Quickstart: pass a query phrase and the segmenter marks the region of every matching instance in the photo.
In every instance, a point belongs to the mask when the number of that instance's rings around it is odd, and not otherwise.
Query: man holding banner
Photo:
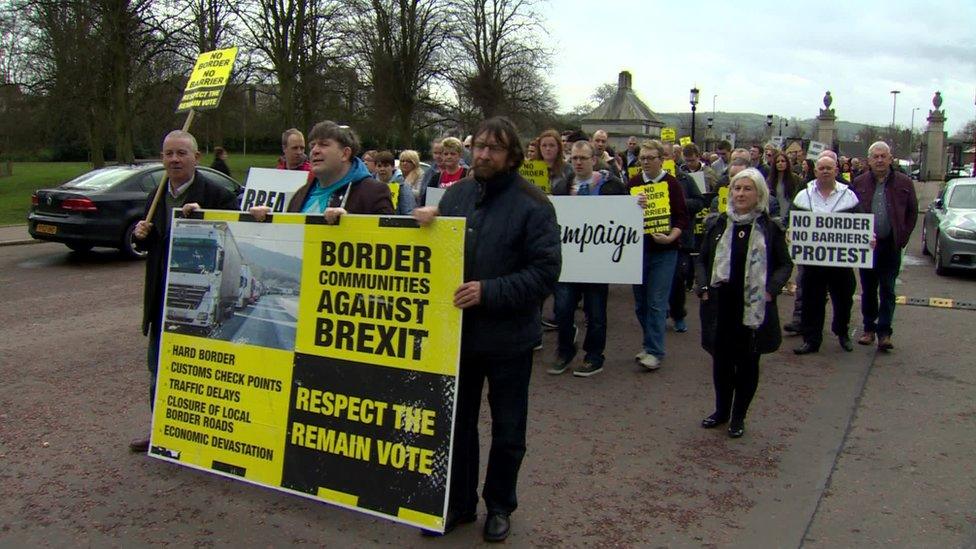
[[[558,328],[558,345],[556,359],[547,372],[554,375],[562,374],[568,369],[577,352],[576,341],[575,313],[578,302],[582,297],[586,324],[586,333],[583,345],[585,355],[583,365],[573,369],[573,375],[579,377],[589,377],[602,371],[604,362],[604,350],[606,346],[608,283],[575,283],[559,282],[556,286],[554,297],[555,318]],[[575,179],[552,189],[552,194],[578,196],[624,195],[626,192],[620,180],[604,172],[594,172],[595,159],[592,145],[585,141],[578,141],[572,145],[571,156]]]
[[[846,353],[853,350],[849,333],[849,325],[856,283],[853,268],[836,263],[831,266],[805,264],[801,280],[803,300],[801,319],[804,343],[793,350],[795,354],[800,355],[818,352],[823,336],[826,300],[829,293],[833,309],[832,332],[837,335],[840,346]],[[823,154],[816,163],[816,178],[797,194],[793,206],[802,211],[836,214],[853,213],[858,206],[858,198],[848,186],[836,181],[838,163],[831,157]],[[791,231],[800,229],[791,223]],[[794,261],[803,261],[794,256]]]
[[[454,293],[453,303],[464,311],[450,493],[445,532],[476,519],[479,460],[478,424],[483,385],[487,379],[492,426],[492,436],[483,494],[488,513],[483,532],[485,541],[503,541],[510,531],[510,515],[517,507],[516,484],[525,449],[529,383],[535,343],[541,338],[540,306],[557,282],[561,266],[561,248],[554,208],[542,191],[517,174],[524,155],[514,124],[498,116],[481,123],[473,136],[473,177],[468,177],[449,188],[437,207],[416,208],[414,215],[422,225],[430,225],[438,214],[467,218],[464,282]]]
[[[149,391],[151,409],[155,401],[157,370],[159,359],[163,306],[166,285],[165,276],[169,261],[170,222],[173,208],[180,208],[185,216],[198,209],[214,209],[237,210],[237,200],[233,193],[196,170],[200,156],[196,140],[189,132],[177,130],[171,132],[165,137],[162,148],[162,157],[167,179],[160,184],[166,186],[162,202],[153,213],[151,221],[140,220],[133,232],[137,248],[148,251],[146,264],[142,328],[143,334],[149,337],[147,358],[150,375]],[[148,451],[149,439],[145,438],[130,442],[130,450],[139,453]],[[156,192],[150,195],[146,207],[147,214]]]
[[[690,230],[690,221],[682,191],[677,179],[662,169],[665,151],[662,142],[655,140],[642,142],[639,159],[643,170],[629,181],[630,193],[638,196],[638,205],[644,209],[645,224],[642,284],[633,286],[635,301],[635,312],[643,332],[642,347],[634,359],[648,370],[657,370],[665,355],[664,336],[670,291],[676,264],[681,232]]]

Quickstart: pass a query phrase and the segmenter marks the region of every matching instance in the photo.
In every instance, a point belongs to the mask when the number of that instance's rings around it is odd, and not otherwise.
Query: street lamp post
[[[691,139],[693,143],[695,140],[695,115],[696,109],[699,99],[699,95],[700,91],[697,87],[693,87],[690,91],[690,100],[692,116],[691,117]]]
[[[782,116],[779,119],[779,125],[778,134],[781,138],[783,129],[784,124],[784,120]],[[786,127],[789,127],[789,124],[787,120],[785,123]]]
[[[914,107],[912,110],[910,131],[909,140],[909,161],[914,162],[912,156],[914,152],[914,119],[915,111],[920,110],[920,107]]]
[[[896,103],[897,96],[900,92],[900,90],[893,90],[889,93],[891,93],[893,97],[893,100],[892,124],[891,124],[893,128],[895,127],[895,123]]]
[[[772,114],[768,114],[767,116],[766,114],[766,119],[767,133],[770,138],[772,134],[772,132],[773,116]]]

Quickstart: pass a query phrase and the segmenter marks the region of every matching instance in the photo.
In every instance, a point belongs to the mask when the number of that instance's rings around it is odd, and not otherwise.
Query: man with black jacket
[[[142,331],[149,337],[148,350],[148,367],[150,374],[150,407],[154,403],[162,321],[163,303],[166,284],[165,280],[168,264],[171,213],[174,208],[180,208],[185,216],[198,209],[215,209],[236,210],[238,206],[235,195],[217,183],[208,180],[203,173],[196,170],[200,155],[195,138],[189,133],[177,130],[169,133],[163,141],[162,159],[166,172],[165,188],[150,222],[140,220],[134,231],[137,247],[148,251],[146,266]],[[142,453],[148,451],[149,439],[145,438],[130,442],[130,451]],[[156,192],[150,195],[146,208],[146,214]]]
[[[534,347],[541,337],[540,304],[553,290],[561,268],[561,251],[555,210],[540,190],[517,174],[524,155],[515,126],[505,118],[497,117],[482,122],[473,136],[473,174],[448,188],[438,207],[416,208],[413,214],[422,225],[430,225],[438,214],[466,218],[464,283],[454,292],[453,303],[464,311],[448,512],[445,532],[476,519],[479,460],[478,425],[483,384],[487,378],[492,427],[492,437],[483,494],[488,513],[483,532],[485,541],[503,541],[510,531],[510,514],[517,508],[516,484],[525,449],[528,391]]]
[[[576,341],[575,313],[578,301],[582,298],[586,324],[586,333],[583,345],[585,355],[583,364],[573,369],[573,375],[579,377],[589,377],[602,371],[606,341],[607,319],[608,283],[576,283],[558,282],[555,290],[554,309],[558,330],[558,346],[555,360],[546,372],[555,375],[561,374],[568,369],[577,352]],[[607,172],[594,172],[595,160],[593,146],[588,141],[578,141],[572,145],[571,160],[574,173],[574,181],[563,181],[552,189],[552,195],[590,196],[623,195],[627,192],[620,180]]]

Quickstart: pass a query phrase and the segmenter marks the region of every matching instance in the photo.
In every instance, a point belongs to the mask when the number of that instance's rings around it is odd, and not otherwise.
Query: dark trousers
[[[738,420],[744,420],[758,385],[760,353],[734,351],[730,349],[716,349],[713,359],[713,380],[715,392],[716,412],[723,416]]]
[[[861,308],[865,332],[875,332],[880,336],[890,336],[892,332],[892,325],[896,298],[895,287],[896,281],[901,265],[901,251],[894,242],[893,238],[878,240],[874,253],[874,269],[860,269],[860,276],[862,292],[862,301]]]
[[[796,287],[794,295],[794,308],[792,316],[792,321],[797,325],[802,325],[802,319],[803,297],[802,284],[804,265],[796,265],[795,268],[796,272],[795,281]]]
[[[159,358],[160,352],[161,336],[160,328],[154,323],[150,323],[149,326],[147,354],[147,363],[150,376],[149,387],[150,409],[153,409],[155,397],[158,367]]]
[[[607,314],[608,284],[588,283],[556,283],[554,308],[558,331],[558,356],[569,361],[574,357],[577,350],[575,342],[575,313],[577,304],[582,297],[586,324],[586,333],[583,345],[586,360],[598,365],[603,365],[607,328]]]
[[[686,308],[687,282],[693,278],[691,255],[688,251],[682,250],[678,250],[678,256],[669,298],[669,315],[671,319],[676,321],[685,319],[687,313]]]
[[[488,383],[488,399],[491,416],[491,442],[486,476],[482,495],[489,513],[510,513],[517,508],[516,488],[519,469],[526,450],[525,438],[526,433],[528,389],[534,354],[530,351],[513,357],[503,359],[480,356],[461,355],[451,472],[449,509],[465,514],[473,513],[477,507],[477,490],[479,467],[479,442],[478,427],[482,390],[486,378]]]
[[[806,265],[802,276],[803,296],[802,321],[804,341],[817,349],[822,342],[825,317],[826,300],[829,293],[833,309],[832,332],[838,336],[848,336],[849,326],[856,282],[853,269],[844,267],[827,267]]]

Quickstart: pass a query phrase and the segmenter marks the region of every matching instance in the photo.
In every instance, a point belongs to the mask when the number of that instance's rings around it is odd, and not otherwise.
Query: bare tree
[[[550,88],[543,75],[552,53],[540,45],[542,29],[532,0],[454,0],[454,13],[458,20],[465,22],[457,29],[457,40],[462,53],[451,60],[457,69],[452,79],[459,95],[467,97],[484,118],[504,113],[513,116],[534,111],[552,111],[555,105]]]
[[[370,116],[373,128],[386,128],[385,136],[380,140],[385,146],[410,145],[415,128],[433,102],[430,93],[431,84],[445,72],[446,48],[452,32],[449,22],[448,3],[443,0],[359,0],[352,4],[353,16],[349,23],[360,32],[350,33],[358,63],[362,68],[371,91]]]

